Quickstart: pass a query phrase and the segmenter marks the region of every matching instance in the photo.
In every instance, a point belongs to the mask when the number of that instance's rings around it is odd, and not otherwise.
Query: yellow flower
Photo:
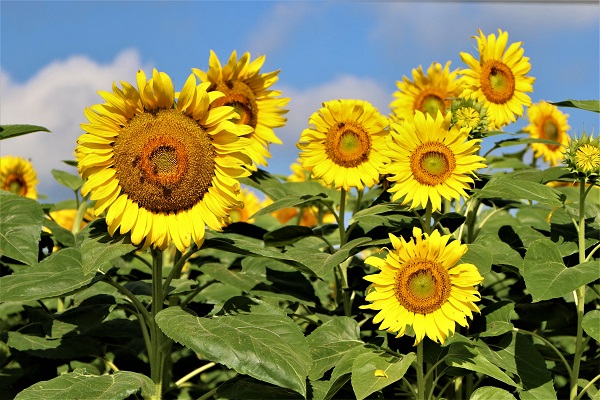
[[[286,181],[289,182],[303,182],[307,180],[307,173],[304,169],[301,164],[301,160],[299,158],[295,163],[291,164],[290,167],[292,174],[287,177]]]
[[[196,68],[192,69],[202,82],[211,82],[208,91],[219,91],[226,94],[210,105],[212,107],[225,106],[232,106],[239,115],[235,120],[238,124],[246,124],[254,128],[253,132],[247,135],[251,140],[252,151],[250,154],[254,162],[258,165],[267,165],[266,158],[271,157],[269,150],[269,143],[283,144],[272,129],[284,126],[287,120],[283,116],[288,110],[284,109],[290,99],[279,97],[281,92],[269,89],[278,79],[279,70],[262,74],[260,70],[267,58],[263,55],[251,61],[249,52],[244,53],[238,60],[236,51],[233,51],[226,65],[222,67],[217,55],[211,49],[209,61],[209,68],[206,72]]]
[[[241,191],[241,199],[242,203],[237,207],[230,210],[230,214],[232,222],[244,222],[253,223],[254,219],[250,218],[262,208],[261,203],[257,196],[252,192],[244,187]]]
[[[421,229],[414,227],[412,239],[408,242],[391,234],[389,236],[394,249],[389,251],[385,259],[373,256],[364,261],[382,271],[377,274],[367,275],[364,279],[372,283],[367,293],[366,300],[372,303],[360,307],[379,311],[373,319],[373,324],[381,323],[380,329],[398,333],[397,337],[403,336],[407,326],[412,326],[416,335],[414,344],[417,345],[426,335],[434,341],[442,343],[455,332],[455,325],[468,326],[466,316],[472,318],[472,311],[479,312],[479,308],[473,303],[479,300],[480,296],[475,286],[483,280],[475,265],[465,263],[457,265],[458,261],[467,251],[467,246],[456,240],[448,243],[452,235],[441,236],[437,230],[430,235],[422,233]]]
[[[67,230],[72,231],[75,218],[77,213],[77,209],[64,209],[50,212],[49,214],[52,220],[54,220],[58,225]],[[81,229],[89,222],[95,219],[93,208],[90,208],[86,210],[81,223],[80,228]]]
[[[412,122],[415,111],[420,111],[435,117],[439,109],[445,116],[447,110],[450,106],[453,99],[459,96],[463,91],[462,81],[458,78],[459,70],[450,71],[449,69],[451,62],[447,62],[443,68],[440,63],[434,62],[429,67],[426,75],[423,71],[422,66],[412,70],[413,81],[403,75],[403,82],[395,82],[399,90],[393,93],[395,100],[391,102],[390,107],[392,111],[392,119],[396,122],[400,123],[404,121]]]
[[[155,70],[149,80],[141,69],[137,74],[137,89],[128,83],[122,81],[122,90],[113,84],[113,92],[99,92],[107,103],[94,105],[84,111],[89,123],[80,125],[86,133],[79,137],[76,152],[79,171],[85,181],[81,191],[84,196],[91,193],[91,200],[96,200],[95,211],[97,216],[105,211],[109,234],[114,235],[118,228],[121,234],[131,232],[132,243],[164,250],[172,240],[179,251],[183,251],[194,242],[200,247],[204,239],[205,225],[217,231],[230,222],[229,211],[240,204],[238,178],[250,175],[246,167],[252,163],[246,152],[249,140],[241,137],[252,130],[247,125],[237,125],[229,120],[236,115],[233,107],[209,107],[216,100],[223,95],[219,92],[207,93],[208,83],[198,85],[193,74],[188,77],[177,99],[171,79],[167,74]]]
[[[337,189],[342,188],[346,190],[355,187],[361,190],[365,187],[373,187],[379,180],[379,175],[383,167],[389,160],[386,138],[389,134],[387,118],[383,117],[370,103],[360,100],[344,100],[331,100],[323,104],[323,107],[309,118],[310,127],[302,132],[297,146],[300,150],[300,157],[304,169],[312,173],[313,177],[322,181],[327,186],[334,184]]]
[[[587,174],[594,172],[598,172],[600,169],[600,148],[591,144],[584,144],[578,148],[575,157],[575,162],[579,170],[580,170]]]
[[[36,173],[30,161],[20,157],[8,156],[0,157],[0,181],[1,189],[22,196],[33,199],[37,199],[37,195],[36,186],[38,182]]]
[[[480,37],[475,37],[478,43],[479,61],[465,51],[460,53],[461,58],[471,68],[460,72],[464,75],[466,87],[461,96],[475,99],[483,102],[488,111],[491,127],[497,129],[516,121],[516,116],[523,116],[524,107],[532,104],[529,96],[524,93],[533,91],[534,78],[525,75],[532,69],[528,57],[523,56],[522,42],[512,43],[507,49],[508,33],[499,30],[498,39],[493,33],[487,37],[479,30]]]
[[[556,166],[562,161],[566,147],[569,143],[569,136],[567,132],[571,128],[567,123],[568,114],[564,114],[555,106],[542,100],[539,104],[532,105],[527,112],[530,124],[523,129],[529,133],[531,138],[538,139],[545,139],[557,142],[557,144],[534,143],[530,144],[534,152],[534,157],[538,158],[543,157],[544,162],[548,162],[550,166]]]
[[[485,160],[476,154],[479,148],[479,139],[468,140],[468,130],[460,130],[455,126],[449,129],[451,115],[448,113],[445,118],[439,111],[435,119],[417,110],[413,123],[393,124],[389,147],[395,155],[387,168],[388,180],[395,183],[389,190],[394,201],[403,197],[402,205],[411,202],[410,209],[421,205],[424,209],[430,200],[434,211],[441,209],[441,198],[454,199],[468,196],[465,191],[473,181],[472,175],[476,169],[487,167],[481,162]]]

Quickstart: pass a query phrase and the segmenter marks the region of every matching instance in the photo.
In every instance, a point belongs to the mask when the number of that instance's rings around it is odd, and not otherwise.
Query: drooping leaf
[[[8,346],[14,349],[25,352],[38,357],[53,359],[65,359],[65,360],[97,355],[101,355],[100,343],[86,336],[72,335],[54,339],[37,336],[23,334],[15,331],[5,333],[5,339]]]
[[[17,395],[15,400],[104,400],[109,399],[116,400],[125,399],[139,392],[145,399],[155,394],[155,385],[147,376],[138,373],[126,371],[118,371],[111,375],[93,375],[82,369],[67,373],[50,380],[37,383],[24,390]]]
[[[40,239],[44,214],[41,207],[37,201],[2,190],[0,190],[0,256],[6,256],[30,266],[38,263],[38,243]]]
[[[230,308],[225,315],[208,318],[198,318],[176,307],[165,309],[156,316],[156,320],[161,329],[168,337],[201,354],[206,359],[226,365],[239,373],[248,375],[260,380],[293,390],[306,396],[306,380],[312,363],[306,339],[298,326],[279,309],[256,300],[246,299],[233,313]]]
[[[568,99],[564,101],[554,102],[549,103],[559,107],[570,107],[600,113],[600,101],[596,100],[578,100]]]
[[[563,204],[564,196],[556,190],[546,185],[530,181],[514,179],[514,177],[509,175],[496,175],[481,189],[474,189],[474,196],[481,199],[493,198],[497,198],[513,200],[526,200],[533,201],[554,206],[559,206]]]
[[[473,243],[467,245],[468,251],[463,255],[459,261],[459,263],[468,263],[472,264],[476,266],[480,274],[483,276],[490,272],[492,265],[493,258],[490,250],[482,244]]]
[[[517,251],[511,248],[508,244],[504,242],[496,235],[486,233],[479,235],[473,243],[480,245],[489,250],[492,256],[492,265],[508,265],[516,267],[520,269],[524,261]]]
[[[377,349],[368,345],[366,346],[359,346],[355,347],[343,355],[343,356],[336,365],[332,372],[325,398],[323,399],[327,400],[332,399],[339,390],[350,380],[353,366],[355,359],[361,355],[375,352]]]
[[[217,388],[217,395],[219,398],[252,400],[276,400],[287,399],[292,400],[296,399],[300,400],[304,398],[296,392],[292,390],[276,386],[253,378],[248,376],[238,375],[237,376],[225,382]]]
[[[263,237],[266,246],[272,246],[277,247],[292,244],[301,239],[315,235],[312,229],[304,226],[291,225],[289,226],[284,226],[267,233]]]
[[[65,295],[91,283],[94,277],[94,273],[84,274],[82,270],[82,254],[77,248],[65,248],[45,259],[37,266],[5,276],[0,278],[0,298],[4,301],[20,301],[37,300]]]
[[[14,124],[12,125],[0,125],[0,140],[23,135],[35,132],[40,132],[42,131],[47,132],[51,132],[47,128],[39,126],[34,125],[20,124]]]
[[[511,321],[511,316],[514,311],[514,303],[507,300],[502,300],[488,306],[481,311],[485,321],[485,330],[478,335],[481,337],[487,337],[498,336],[513,330],[513,325]]]
[[[62,185],[75,191],[76,191],[83,185],[83,181],[80,176],[73,174],[60,170],[52,169],[51,172],[56,181]]]
[[[259,216],[268,214],[281,209],[293,207],[299,207],[313,202],[320,201],[329,201],[325,195],[323,194],[312,195],[308,194],[301,195],[289,195],[279,199],[255,213],[252,217],[255,218]]]
[[[523,271],[523,275],[527,288],[531,294],[534,302],[561,297],[584,285],[598,279],[598,261],[592,261],[585,262],[576,266],[567,268],[564,263],[559,249],[557,245],[549,239],[544,238],[534,241],[530,246],[524,258]]]
[[[600,310],[591,310],[584,315],[582,323],[583,328],[586,333],[591,337],[598,342],[600,342]]]
[[[329,369],[333,368],[346,353],[357,346],[362,346],[365,344],[360,338],[360,329],[357,323],[354,319],[346,317],[337,317],[316,328],[307,338],[313,363],[308,379],[315,380],[320,379]]]
[[[501,388],[487,386],[476,388],[476,390],[471,394],[470,400],[516,400],[514,396],[509,392]]]
[[[353,389],[358,400],[362,400],[371,394],[384,388],[394,383],[402,378],[411,364],[416,358],[416,353],[410,353],[400,358],[380,351],[365,353],[360,355],[354,360],[351,379]]]
[[[325,261],[323,268],[324,273],[328,272],[351,256],[357,253],[361,250],[360,246],[365,244],[371,242],[371,238],[366,237],[362,237],[350,241],[340,248],[333,254],[329,255]]]

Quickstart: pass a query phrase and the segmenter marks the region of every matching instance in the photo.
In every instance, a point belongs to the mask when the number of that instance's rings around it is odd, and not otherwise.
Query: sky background
[[[79,124],[85,123],[84,108],[103,101],[96,92],[100,90],[110,91],[113,82],[127,81],[135,84],[135,72],[141,68],[149,75],[153,67],[170,75],[179,91],[193,68],[207,69],[210,48],[224,64],[234,48],[240,54],[248,50],[253,58],[265,54],[267,58],[261,72],[280,70],[279,81],[272,87],[290,98],[287,126],[274,130],[285,144],[271,146],[272,159],[266,169],[272,173],[290,175],[289,165],[298,157],[296,143],[310,116],[321,107],[322,102],[339,98],[353,98],[369,101],[387,116],[397,82],[421,64],[425,70],[433,62],[452,62],[451,69],[466,68],[459,55],[462,50],[477,57],[476,40],[472,38],[480,28],[487,35],[501,29],[509,32],[509,43],[521,41],[533,67],[528,75],[536,78],[532,102],[600,98],[600,4],[596,1],[558,2],[491,2],[243,1],[167,1],[105,1],[36,2],[1,0],[0,5],[0,124],[34,124],[47,127],[52,133],[40,132],[0,142],[0,155],[16,155],[31,159],[40,181],[38,191],[53,202],[71,198],[73,193],[54,182],[50,172],[52,168],[76,172],[60,160],[72,160],[76,139],[83,133]],[[580,135],[582,131],[599,133],[599,114],[564,108],[573,135]],[[514,132],[528,124],[525,118],[504,129]]]

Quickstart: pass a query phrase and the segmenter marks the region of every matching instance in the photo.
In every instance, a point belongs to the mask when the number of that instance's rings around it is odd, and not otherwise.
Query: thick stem
[[[338,265],[339,277],[340,275],[341,290],[344,312],[344,316],[351,317],[351,298],[348,283],[347,271],[349,263],[351,259],[348,259]],[[347,238],[345,227],[345,212],[346,190],[342,187],[340,197],[340,210],[337,217],[340,239],[340,248],[346,244]]]
[[[425,380],[423,371],[424,367],[423,346],[423,341],[420,341],[417,346],[417,357],[415,369],[416,369],[417,381],[417,400],[425,400],[426,389],[425,386]]]
[[[152,295],[151,314],[153,322],[151,332],[151,338],[152,354],[150,360],[151,378],[155,385],[155,399],[161,399],[162,394],[163,374],[164,357],[163,350],[164,335],[156,323],[156,315],[162,310],[163,302],[163,293],[162,270],[163,253],[159,250],[152,250],[153,257],[152,286]]]
[[[577,397],[577,392],[581,358],[583,351],[583,331],[582,322],[584,314],[585,300],[585,284],[574,291],[577,319],[576,345],[572,370],[570,390],[570,399],[575,400]],[[583,263],[586,259],[585,250],[585,200],[587,192],[585,184],[587,179],[581,177],[580,182],[579,217],[578,241],[579,251],[579,263]]]

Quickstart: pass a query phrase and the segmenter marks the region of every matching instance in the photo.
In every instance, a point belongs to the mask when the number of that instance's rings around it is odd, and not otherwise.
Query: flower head
[[[242,202],[239,206],[234,208],[230,210],[230,214],[232,222],[244,222],[253,223],[255,219],[251,218],[255,213],[262,209],[261,202],[257,196],[251,191],[245,188],[242,188],[240,197]]]
[[[418,344],[426,335],[434,341],[442,343],[455,332],[455,323],[467,327],[467,316],[472,318],[472,311],[479,312],[479,308],[473,303],[481,299],[476,287],[483,279],[475,266],[467,263],[457,264],[462,256],[467,252],[467,246],[455,240],[449,243],[451,235],[441,235],[437,230],[425,235],[419,228],[414,228],[411,240],[407,242],[402,238],[389,234],[393,249],[389,251],[385,259],[374,256],[367,258],[364,262],[379,269],[380,273],[367,276],[363,278],[372,283],[367,293],[366,300],[372,303],[360,307],[379,311],[373,319],[373,323],[381,323],[380,329],[398,333],[397,337],[403,336],[407,326],[412,326],[416,335],[414,345]]]
[[[217,231],[230,222],[229,211],[240,204],[238,178],[250,175],[246,167],[252,163],[246,152],[249,140],[242,137],[253,129],[245,125],[237,125],[230,121],[236,114],[232,106],[210,107],[222,94],[218,92],[207,93],[208,82],[198,85],[194,76],[190,74],[177,99],[170,76],[155,69],[149,80],[141,69],[137,74],[137,88],[123,81],[121,90],[114,84],[112,92],[100,92],[106,103],[94,105],[84,111],[89,123],[80,125],[86,133],[79,137],[76,152],[79,171],[85,181],[81,191],[83,195],[91,194],[91,199],[96,201],[95,210],[96,216],[106,211],[108,230],[112,236],[119,228],[121,235],[130,232],[132,243],[165,249],[171,241],[182,252],[194,241],[199,247],[204,239],[205,225]]]
[[[210,83],[208,91],[218,91],[225,94],[210,105],[216,107],[225,105],[233,107],[239,116],[233,118],[237,124],[246,124],[252,127],[253,131],[246,136],[251,139],[251,156],[256,165],[267,165],[266,158],[271,157],[269,150],[269,143],[282,144],[281,140],[275,135],[273,128],[285,126],[286,118],[282,116],[288,111],[284,108],[291,99],[280,97],[281,92],[269,89],[278,79],[279,71],[260,73],[266,58],[264,55],[252,61],[249,52],[244,53],[238,60],[236,51],[232,52],[227,63],[222,66],[215,52],[211,50],[210,54],[208,71],[204,71],[194,68],[192,72],[199,77],[201,81]]]
[[[508,33],[498,30],[498,37],[491,33],[487,38],[480,29],[479,37],[475,37],[478,44],[479,60],[464,52],[460,53],[461,59],[471,68],[461,71],[466,87],[461,97],[473,98],[479,101],[483,101],[485,106],[488,110],[491,127],[497,129],[516,121],[516,116],[523,116],[524,106],[531,106],[531,99],[525,92],[532,92],[535,78],[525,76],[532,69],[528,57],[523,56],[522,42],[512,43],[507,49]]]
[[[588,134],[583,133],[582,137],[571,140],[570,144],[566,151],[564,161],[565,165],[572,171],[582,177],[586,177],[591,181],[596,181],[600,176],[600,138],[586,135]]]
[[[530,123],[524,130],[529,132],[531,138],[538,139],[545,139],[557,142],[556,144],[538,143],[532,143],[531,146],[534,152],[534,157],[539,158],[543,158],[544,162],[548,163],[552,166],[557,166],[563,158],[564,152],[569,143],[570,138],[567,132],[571,129],[567,122],[568,114],[564,114],[555,106],[542,100],[539,104],[534,104],[528,109],[527,113]]]
[[[467,129],[470,138],[481,138],[488,127],[487,109],[483,106],[483,102],[477,102],[476,100],[472,99],[459,98],[452,102],[450,109],[452,117],[451,118],[451,126],[456,126],[460,129]]]
[[[21,157],[9,156],[0,157],[0,188],[18,195],[33,199],[37,199],[37,194],[36,187],[38,183],[36,172],[33,167],[31,162]]]
[[[449,129],[451,114],[444,116],[439,111],[435,119],[417,111],[413,123],[393,124],[389,146],[395,155],[390,164],[386,166],[386,171],[389,175],[387,179],[395,184],[388,191],[393,194],[392,201],[403,198],[402,205],[411,202],[410,209],[421,205],[424,209],[430,200],[434,211],[441,209],[441,198],[456,199],[469,196],[465,191],[473,181],[472,175],[476,169],[485,167],[484,159],[476,154],[479,149],[479,139],[468,140],[468,132],[455,126]]]
[[[450,71],[450,66],[451,62],[447,62],[443,68],[440,63],[434,62],[429,67],[425,75],[422,66],[412,70],[412,82],[408,77],[404,76],[402,82],[398,81],[397,83],[398,90],[392,94],[395,98],[390,105],[392,112],[391,119],[398,123],[405,121],[411,122],[417,110],[435,117],[439,109],[445,116],[445,114],[453,99],[459,96],[463,89],[462,81],[458,76],[459,70]]]
[[[323,107],[309,118],[309,128],[303,131],[297,146],[300,150],[300,158],[305,169],[311,172],[313,177],[320,180],[327,186],[331,185],[347,190],[354,187],[360,189],[374,186],[378,181],[382,168],[389,160],[386,139],[389,133],[387,129],[389,124],[387,118],[381,115],[376,108],[365,100],[331,100],[323,104]]]

